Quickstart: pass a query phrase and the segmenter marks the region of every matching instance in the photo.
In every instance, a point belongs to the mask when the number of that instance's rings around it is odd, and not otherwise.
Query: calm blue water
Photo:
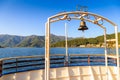
[[[44,55],[45,53],[45,49],[43,48],[0,48],[0,58],[17,57],[15,56],[27,56],[40,55]],[[68,51],[69,54],[103,54],[104,52],[104,48],[69,48]],[[65,54],[65,48],[51,48],[50,53],[53,54]]]
[[[6,74],[13,73],[21,71],[24,71],[38,69],[43,69],[44,67],[44,63],[41,57],[39,60],[38,58],[30,58],[26,59],[19,59],[15,60],[17,59],[6,60],[2,62],[4,63],[2,67],[4,68],[2,72],[2,75]],[[0,58],[16,57],[19,56],[27,56],[40,55],[44,55],[45,53],[45,48],[0,48]],[[99,62],[98,60],[97,64],[95,61],[91,61],[90,64],[89,64],[87,60],[88,58],[84,56],[85,57],[79,57],[75,56],[77,57],[71,57],[69,58],[70,60],[69,66],[85,66],[92,65],[90,66],[97,65],[105,65],[105,62]],[[68,48],[68,53],[71,54],[104,54],[104,48]],[[58,58],[60,59],[53,61],[55,60],[51,60],[52,64],[51,62],[51,68],[59,67],[63,67],[65,66],[64,63],[65,60],[64,59],[65,57],[63,56],[61,57]],[[53,54],[65,54],[65,48],[51,48],[50,53]],[[93,58],[93,60],[98,58],[104,60],[104,57],[90,57],[92,60]],[[112,59],[113,62],[111,62],[109,61],[108,65],[116,65]],[[29,62],[26,60],[34,60],[32,61],[34,62]],[[14,68],[15,67],[19,67],[18,68]],[[37,61],[33,61],[35,60],[37,60]],[[22,61],[25,60],[24,62]],[[16,63],[17,61],[17,65]],[[14,67],[12,68],[10,67]],[[84,61],[85,60],[87,61]],[[14,63],[11,63],[12,62]],[[7,64],[8,63],[10,64]]]

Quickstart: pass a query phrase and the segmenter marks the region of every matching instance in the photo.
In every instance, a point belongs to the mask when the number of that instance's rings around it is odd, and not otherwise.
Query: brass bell
[[[88,30],[88,26],[87,28],[85,21],[82,20],[80,23],[80,28],[79,26],[78,30],[83,30],[81,31]]]

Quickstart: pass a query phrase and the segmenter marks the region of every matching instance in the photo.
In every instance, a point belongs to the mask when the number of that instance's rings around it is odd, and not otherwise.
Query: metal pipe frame
[[[117,80],[120,80],[119,77],[120,79],[120,71],[119,73],[120,69],[119,66],[120,68],[119,59],[119,54],[118,41],[118,28],[119,27],[115,26],[115,32],[116,44],[116,51],[117,63],[117,72],[118,76],[117,74]]]
[[[49,70],[50,66],[50,52],[49,54],[50,50],[50,23],[48,18],[48,22],[46,24],[46,31],[45,44],[45,80],[49,80],[49,72],[50,68]]]
[[[107,45],[106,40],[106,29],[103,25],[103,21],[105,21],[109,23],[115,28],[115,32],[116,46],[116,51],[117,67],[118,69],[117,80],[119,80],[119,75],[120,77],[119,70],[119,58],[118,43],[118,29],[117,25],[108,19],[99,15],[88,12],[76,11],[72,11],[74,12],[66,12],[60,13],[56,15],[49,17],[47,22],[46,23],[46,31],[45,35],[46,33],[45,42],[45,80],[49,80],[50,76],[49,77],[50,59],[50,23],[56,22],[62,20],[66,20],[70,21],[72,19],[80,20],[83,19],[89,22],[93,22],[92,23],[97,25],[104,29],[104,35],[105,51],[105,61],[106,69],[108,65],[107,56],[108,58],[107,54],[107,50],[106,43]],[[101,21],[102,23],[99,22]],[[107,69],[106,70],[107,72]]]
[[[66,51],[66,55],[65,66],[68,66],[68,44],[67,40],[68,34],[67,27],[68,29],[67,24],[66,22],[65,25],[65,43]]]
[[[107,42],[106,33],[106,28],[103,26],[99,24],[96,25],[101,26],[99,27],[103,28],[104,32],[104,45],[105,51],[104,49],[105,55],[105,60],[106,72],[106,80],[108,80],[108,62],[107,49],[107,44],[106,40]]]

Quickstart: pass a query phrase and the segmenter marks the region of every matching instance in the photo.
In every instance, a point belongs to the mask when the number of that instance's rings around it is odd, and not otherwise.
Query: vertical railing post
[[[2,75],[2,65],[3,65],[1,60],[0,63],[0,78]]]
[[[90,55],[88,55],[88,64],[90,67]]]
[[[16,71],[17,73],[18,65],[18,59],[16,57]]]
[[[45,41],[45,80],[49,80],[49,75],[50,61],[50,21],[48,17],[48,22],[46,24],[46,31],[45,36],[46,34]]]

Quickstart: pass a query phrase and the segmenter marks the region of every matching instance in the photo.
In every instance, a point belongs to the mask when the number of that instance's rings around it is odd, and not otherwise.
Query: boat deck
[[[55,68],[51,68],[50,71],[50,80],[116,80],[117,72],[117,67],[111,66],[110,65],[107,69],[108,71],[108,75],[106,72],[106,67],[104,66],[75,66],[73,67],[69,67]],[[5,75],[0,78],[0,80],[44,80],[44,69],[40,70],[36,70],[24,72],[17,73]]]
[[[117,73],[116,58],[118,58],[114,55],[110,55],[112,54],[107,55],[108,59],[108,67],[105,66],[105,58],[104,54],[73,54],[69,55],[69,58],[68,65],[65,65],[65,55],[61,54],[55,54],[50,56],[50,65],[51,63],[50,70],[50,80],[107,80],[108,77],[108,80],[116,80]],[[44,80],[44,69],[45,61],[44,56],[26,56],[22,57],[18,57],[12,58],[1,59],[0,63],[1,71],[1,75],[0,80]]]

